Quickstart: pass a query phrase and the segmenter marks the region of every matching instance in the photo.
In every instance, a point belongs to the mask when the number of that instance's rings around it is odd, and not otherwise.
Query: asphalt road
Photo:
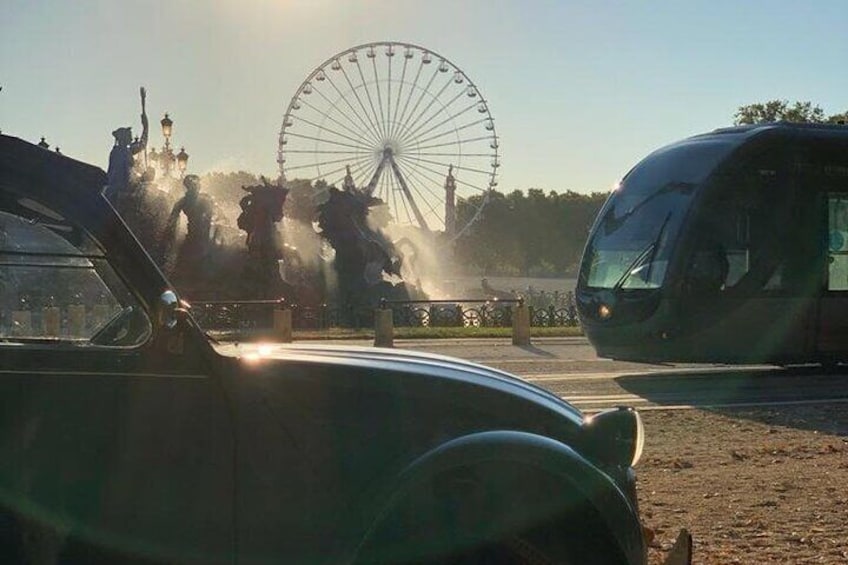
[[[641,410],[679,410],[697,408],[747,407],[833,403],[848,403],[848,366],[838,373],[826,373],[816,366],[787,369],[765,366],[691,365],[671,364],[659,365],[622,362],[599,358],[585,338],[538,338],[528,347],[513,346],[508,339],[416,340],[397,340],[394,347],[415,350],[420,350],[462,358],[504,370],[535,384],[548,389],[585,411],[591,412],[620,405],[636,406]]]

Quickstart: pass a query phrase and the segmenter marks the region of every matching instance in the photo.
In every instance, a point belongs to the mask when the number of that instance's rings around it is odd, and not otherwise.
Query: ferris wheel
[[[297,90],[287,107],[279,137],[278,160],[283,180],[303,179],[320,180],[339,189],[358,190],[382,200],[389,208],[393,223],[442,232],[452,238],[457,237],[477,218],[497,183],[499,142],[488,104],[476,84],[460,69],[444,57],[420,46],[396,42],[377,42],[357,46],[334,55],[310,73]]]

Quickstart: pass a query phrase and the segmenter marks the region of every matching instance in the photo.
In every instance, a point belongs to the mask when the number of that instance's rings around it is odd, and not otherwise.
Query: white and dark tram
[[[581,266],[576,294],[578,310],[585,333],[602,357],[654,361],[790,363],[848,361],[848,126],[779,123],[721,129],[674,143],[649,154],[626,175],[600,211],[588,239]]]

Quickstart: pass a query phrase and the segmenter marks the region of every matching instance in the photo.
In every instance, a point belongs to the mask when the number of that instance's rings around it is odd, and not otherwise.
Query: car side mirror
[[[173,330],[185,316],[185,311],[175,293],[171,290],[167,290],[160,295],[157,311],[157,322],[159,327],[170,330]]]

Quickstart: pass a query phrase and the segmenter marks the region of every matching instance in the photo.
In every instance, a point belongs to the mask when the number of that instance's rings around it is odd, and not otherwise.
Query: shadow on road
[[[518,346],[519,349],[540,357],[553,358],[557,358],[558,356],[551,352],[539,348],[532,345],[527,345],[523,346]]]
[[[734,418],[742,418],[776,426],[783,426],[843,436],[848,436],[848,377],[843,370],[823,371],[821,367],[805,367],[787,368],[712,368],[704,371],[690,370],[657,374],[629,375],[618,377],[614,380],[621,388],[658,406],[675,407],[693,406],[699,409]]]

